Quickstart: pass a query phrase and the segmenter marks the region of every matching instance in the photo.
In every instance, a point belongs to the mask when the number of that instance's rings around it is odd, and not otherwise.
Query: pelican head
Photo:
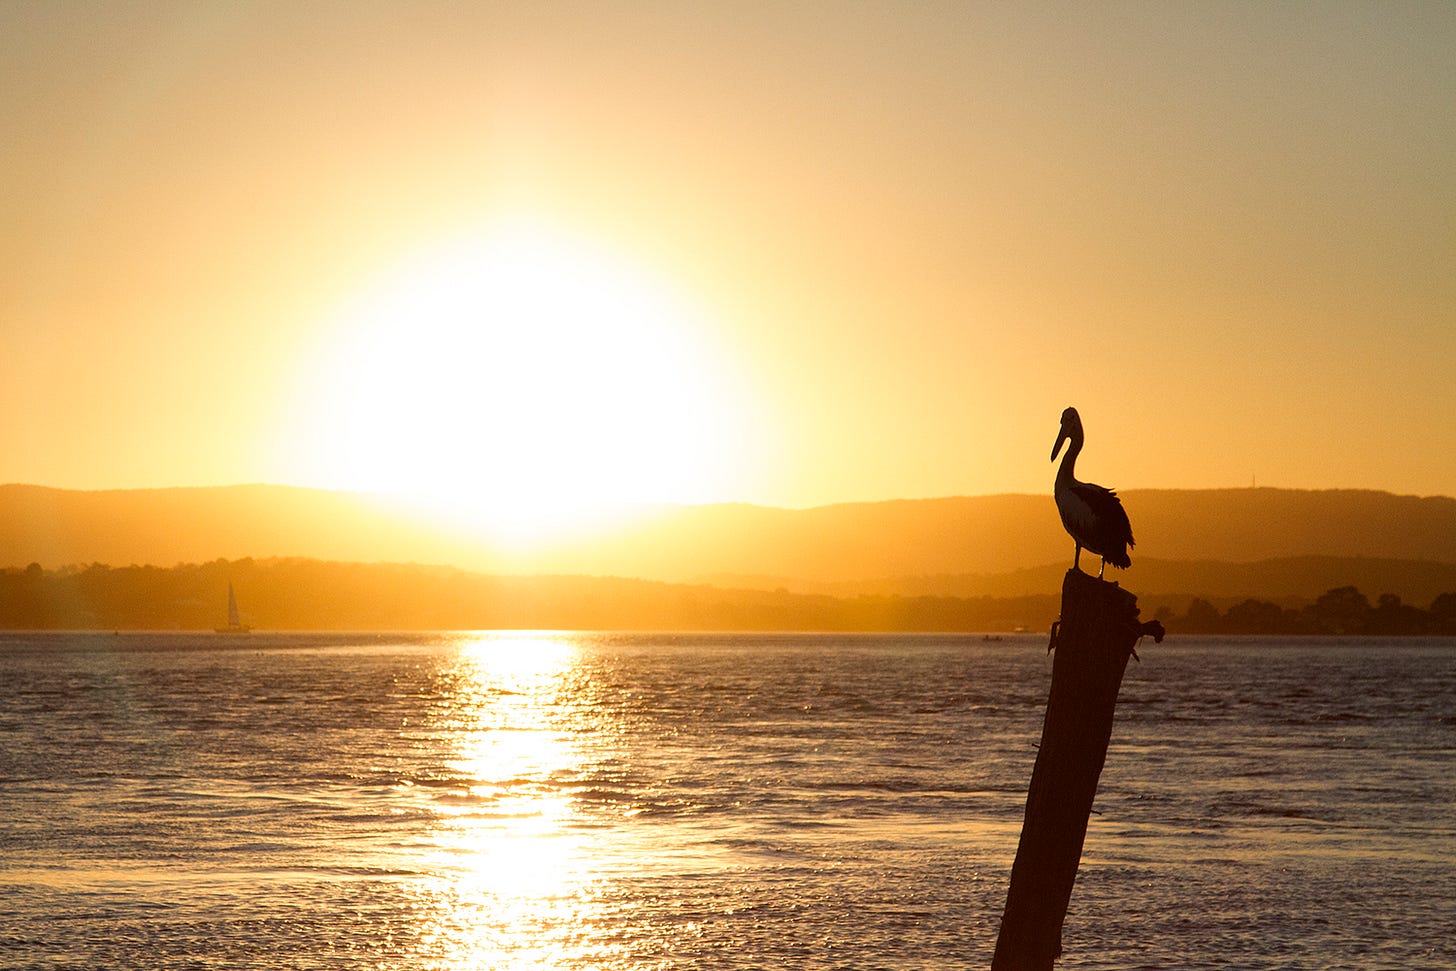
[[[1055,460],[1063,445],[1069,439],[1080,442],[1083,436],[1083,432],[1079,414],[1074,407],[1067,407],[1062,414],[1060,431],[1052,450],[1050,460]]]

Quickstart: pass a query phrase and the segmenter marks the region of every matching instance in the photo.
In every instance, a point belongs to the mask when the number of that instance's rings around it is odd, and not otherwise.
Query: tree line
[[[612,577],[488,575],[424,565],[340,563],[305,559],[241,560],[168,567],[87,565],[46,570],[37,565],[0,569],[0,629],[207,630],[224,624],[228,584],[235,586],[244,624],[268,630],[386,630],[523,629],[940,632],[1046,630],[1059,611],[1058,596],[990,597],[871,595],[851,597],[733,589]],[[1401,635],[1456,635],[1456,593],[1441,594],[1424,610],[1387,593],[1373,604],[1354,587],[1340,587],[1297,609],[1250,599],[1221,611],[1206,600],[1194,599],[1183,613],[1164,605],[1155,614],[1172,633]]]
[[[1022,624],[1044,629],[1057,612],[1056,597],[984,598],[869,596],[848,598],[777,591],[742,590],[614,577],[493,575],[411,564],[361,564],[299,559],[239,560],[169,567],[88,565],[46,570],[37,565],[0,570],[0,629],[207,630],[224,624],[228,585],[234,586],[243,623],[261,630],[421,630],[494,629],[830,631],[963,631],[1010,630]]]
[[[1224,634],[1404,636],[1432,635],[1456,636],[1456,592],[1440,593],[1426,609],[1405,603],[1396,594],[1381,594],[1373,605],[1366,595],[1353,586],[1343,586],[1327,591],[1310,604],[1299,607],[1285,607],[1266,601],[1247,599],[1222,611],[1204,599],[1194,598],[1184,613],[1178,614],[1169,608],[1160,609],[1157,616],[1169,630],[1181,633]]]

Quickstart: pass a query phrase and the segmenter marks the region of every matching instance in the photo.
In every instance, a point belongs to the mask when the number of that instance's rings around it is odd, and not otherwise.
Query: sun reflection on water
[[[592,930],[600,921],[601,878],[594,872],[590,828],[579,817],[572,794],[589,768],[571,720],[588,700],[576,696],[572,673],[581,648],[568,635],[536,633],[486,634],[462,644],[442,712],[450,789],[433,799],[439,818],[430,865],[440,879],[430,891],[433,915],[428,949],[441,960],[438,967],[508,969],[596,966],[601,955],[592,953]]]

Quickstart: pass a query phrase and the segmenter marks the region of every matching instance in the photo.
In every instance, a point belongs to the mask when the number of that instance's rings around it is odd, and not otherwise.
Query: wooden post
[[[1047,971],[1061,952],[1062,927],[1080,861],[1089,816],[1109,743],[1116,701],[1126,663],[1140,637],[1150,633],[1160,643],[1164,634],[1160,623],[1139,624],[1136,596],[1116,586],[1074,569],[1065,574],[1060,621],[1052,630],[1053,672],[1042,737],[1029,788],[1024,820],[991,971]]]

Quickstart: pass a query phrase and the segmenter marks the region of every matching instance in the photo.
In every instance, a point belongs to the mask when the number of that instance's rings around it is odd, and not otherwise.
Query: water
[[[241,639],[196,635],[3,635],[0,649],[0,966],[11,968],[987,968],[994,945],[1051,673],[1042,638],[587,635],[253,635]],[[1061,968],[1456,968],[1456,642],[1181,641],[1146,647],[1129,669],[1066,928]]]

